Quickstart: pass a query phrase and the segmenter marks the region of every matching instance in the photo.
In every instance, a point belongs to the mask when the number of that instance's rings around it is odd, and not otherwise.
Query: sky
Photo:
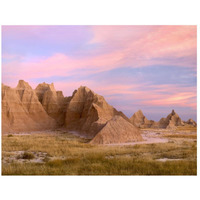
[[[74,90],[81,86],[87,86],[95,92],[104,96],[107,102],[130,117],[138,110],[141,109],[147,118],[158,121],[161,117],[165,117],[174,109],[184,121],[190,118],[196,120],[197,106],[197,30],[196,26],[126,26],[121,26],[2,26],[2,82],[12,87],[16,87],[18,80],[22,79],[28,82],[34,88],[41,82],[54,83],[56,90],[62,90],[65,96],[71,96]]]

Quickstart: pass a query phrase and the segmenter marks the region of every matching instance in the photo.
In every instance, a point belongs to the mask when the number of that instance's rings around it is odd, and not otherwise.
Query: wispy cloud
[[[72,91],[82,85],[86,85],[98,93],[104,96],[111,104],[128,112],[135,109],[135,107],[146,107],[150,106],[153,108],[160,107],[182,107],[182,110],[192,109],[196,110],[196,84],[197,50],[197,35],[196,26],[3,26],[2,31],[2,79],[4,83],[14,87],[19,79],[23,79],[31,83],[34,88],[41,80],[47,80],[54,83],[58,90],[63,90],[65,95],[71,95]]]

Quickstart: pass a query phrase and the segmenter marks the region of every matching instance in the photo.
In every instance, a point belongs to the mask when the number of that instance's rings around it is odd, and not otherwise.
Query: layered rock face
[[[83,135],[87,136],[89,138],[93,138],[103,127],[108,120],[110,120],[113,116],[118,115],[122,116],[125,120],[129,121],[129,119],[121,112],[119,112],[107,103],[103,97],[94,93],[93,91],[86,87],[81,86],[78,90],[74,91],[74,92],[71,99],[68,104],[67,109],[65,121],[65,125],[67,129],[72,131],[76,131]]]
[[[2,128],[3,132],[15,132],[32,131],[48,129],[52,129],[55,125],[55,120],[48,116],[47,114],[38,100],[38,98],[35,93],[35,92],[28,83],[22,80],[20,80],[16,88],[11,88],[2,84]]]
[[[43,83],[38,85],[34,91],[27,82],[20,80],[16,88],[11,88],[2,84],[2,129],[4,133],[15,132],[26,132],[57,128],[65,126],[67,130],[76,131],[83,136],[91,139],[96,138],[91,142],[94,144],[99,144],[116,143],[138,141],[142,140],[139,129],[130,123],[130,120],[121,112],[119,112],[114,108],[108,104],[102,96],[96,94],[87,87],[81,87],[73,93],[72,97],[64,97],[61,91],[56,91],[53,84],[49,84]]]
[[[104,98],[86,87],[81,86],[77,91],[76,89],[71,97],[64,97],[61,91],[56,91],[53,84],[42,83],[37,86],[34,91],[27,82],[20,80],[16,88],[9,87],[2,84],[2,132],[6,133],[11,132],[17,132],[45,130],[53,129],[58,127],[62,127],[71,132],[76,132],[82,136],[92,139],[90,143],[97,144],[122,143],[142,140],[142,137],[138,128],[161,128],[174,129],[178,126],[190,125],[191,126],[197,126],[196,122],[191,119],[184,123],[174,110],[165,118],[161,118],[159,122],[155,122],[146,118],[143,114],[141,110],[137,112],[129,119],[121,112],[118,111],[106,102]]]
[[[183,122],[177,113],[173,110],[172,111],[167,117],[168,118],[161,118],[159,122],[154,122],[152,126],[150,127],[155,128],[160,128],[175,129],[177,125],[178,126],[183,126],[184,124]]]
[[[194,120],[190,119],[188,121],[184,122],[185,125],[189,125],[195,127],[197,127],[197,124]]]
[[[140,110],[139,109],[136,113],[135,112],[131,118],[130,117],[130,122],[137,127],[142,128],[147,128],[151,127],[154,122],[153,120],[149,120],[144,116],[142,111]]]
[[[51,84],[43,83],[41,84],[40,84],[36,87],[35,91],[37,95],[38,99],[49,116],[56,120],[58,126],[60,126],[64,125],[65,119],[66,108],[67,104],[62,92],[63,91],[56,91],[53,83]]]
[[[105,124],[104,126],[90,142],[90,143],[95,144],[103,144],[120,143],[133,142],[137,141],[141,141],[143,140],[141,135],[139,129],[120,116],[118,115],[116,115]]]

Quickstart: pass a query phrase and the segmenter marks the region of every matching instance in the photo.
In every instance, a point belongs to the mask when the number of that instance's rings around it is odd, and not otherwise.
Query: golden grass
[[[164,135],[164,137],[173,138],[180,138],[193,139],[197,139],[197,134],[168,134]]]
[[[3,175],[196,175],[197,171],[196,169],[197,167],[196,161],[190,161],[186,160],[186,161],[159,162],[148,160],[135,160],[130,158],[124,159],[104,159],[97,162],[88,160],[87,158],[82,158],[79,162],[75,159],[72,163],[72,160],[68,161],[69,160],[57,160],[49,162],[45,164],[35,164],[31,163],[17,164],[11,164],[6,167],[3,166]]]
[[[21,135],[13,135],[13,137],[9,137],[4,135],[2,137],[2,157],[10,156],[14,150],[15,151],[46,152],[48,156],[56,158],[53,160],[46,159],[45,163],[15,163],[6,164],[2,163],[2,174],[5,175],[196,175],[197,171],[196,154],[196,142],[192,142],[186,141],[180,144],[173,143],[155,144],[143,144],[132,146],[101,146],[91,145],[85,142],[88,141],[69,134],[49,134],[43,133],[45,134]],[[185,159],[178,161],[174,161],[160,162],[155,160],[161,158]],[[61,155],[65,159],[60,159]]]
[[[195,127],[188,125],[184,125],[186,126],[176,126],[176,129],[172,130],[174,129],[170,130],[171,129],[165,129],[151,128],[141,128],[142,131],[153,131],[157,132],[155,131],[160,132],[158,131],[166,132],[173,131],[177,132],[181,131],[192,132],[197,132],[197,127]]]
[[[176,130],[179,131],[188,131],[197,132],[197,127],[194,127],[189,125],[187,126],[178,126]]]

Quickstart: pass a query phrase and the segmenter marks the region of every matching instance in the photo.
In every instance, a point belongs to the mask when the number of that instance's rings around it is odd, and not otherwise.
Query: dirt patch
[[[195,141],[196,136],[196,132],[189,132],[181,130],[181,131],[174,130],[158,129],[152,130],[154,129],[149,130],[145,129],[146,130],[141,130],[142,132],[142,134],[141,134],[144,140],[139,142],[118,143],[112,144],[106,144],[111,146],[120,145],[128,145],[145,144],[162,143],[166,143],[170,142],[175,143],[182,143],[182,142],[190,140],[191,141]]]
[[[48,155],[48,153],[44,152],[39,152],[41,151],[36,152],[26,151],[15,151],[5,152],[6,151],[2,152],[6,155],[2,160],[2,163],[6,164],[15,163],[44,163],[48,161],[53,160],[54,160],[58,159],[63,160],[67,158],[63,156],[57,157]]]
[[[156,133],[154,133],[150,132],[149,134],[145,133],[146,134],[142,134],[143,139],[144,139],[143,141],[135,142],[123,143],[109,144],[107,144],[111,146],[118,145],[132,145],[141,144],[145,144],[160,143],[165,143],[169,142],[169,139],[167,138],[160,137],[156,136]]]
[[[10,152],[3,152],[6,156],[2,160],[3,163],[7,163],[7,164],[16,162],[19,163],[43,163],[46,157],[47,158],[48,156],[46,152],[37,152],[21,151],[12,151]]]
[[[183,159],[175,159],[163,158],[159,158],[161,159],[156,159],[156,161],[164,162],[169,161],[176,161],[185,160]]]

